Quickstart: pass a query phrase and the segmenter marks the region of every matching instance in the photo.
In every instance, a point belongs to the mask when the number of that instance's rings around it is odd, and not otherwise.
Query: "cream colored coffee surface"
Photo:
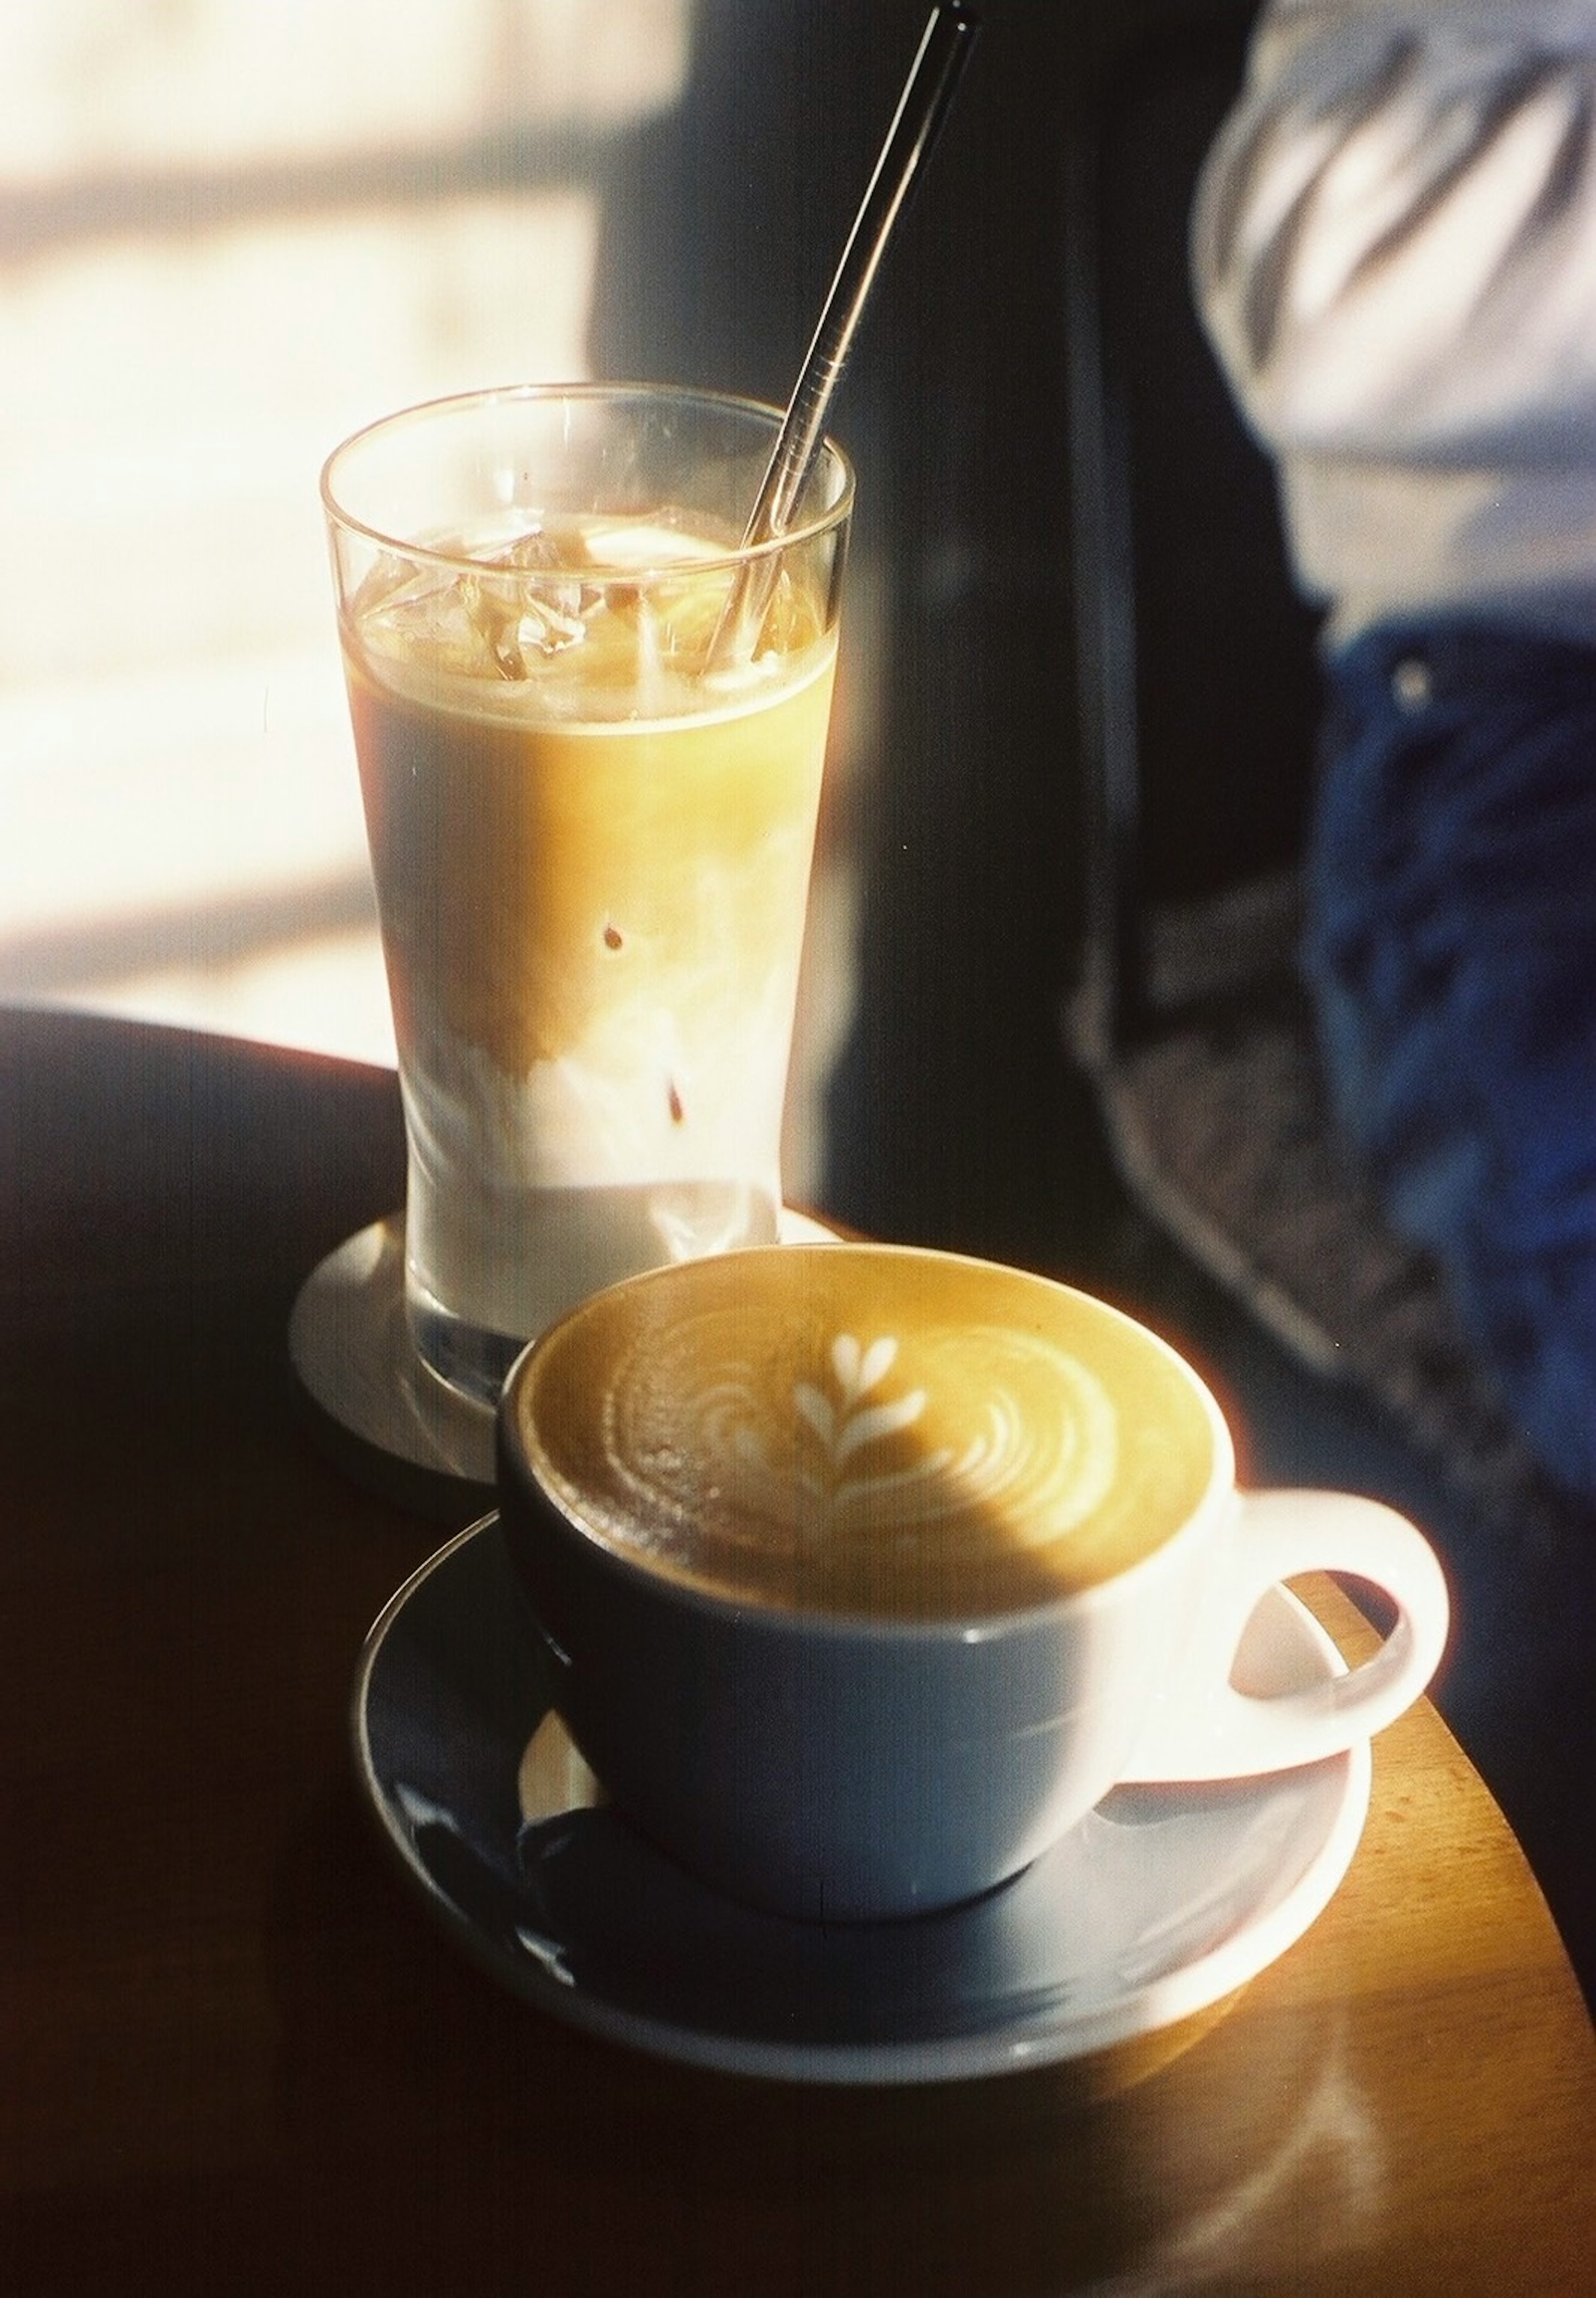
[[[590,1304],[544,1348],[517,1396],[522,1439],[566,1505],[596,1539],[677,1579],[781,1608],[887,1616],[939,1616],[999,1610],[1106,1580],[1157,1548],[1192,1515],[1208,1485],[1214,1457],[1209,1419],[1195,1385],[1158,1344],[1099,1305],[1038,1279],[854,1247],[785,1248],[776,1285],[770,1255],[722,1257]]]

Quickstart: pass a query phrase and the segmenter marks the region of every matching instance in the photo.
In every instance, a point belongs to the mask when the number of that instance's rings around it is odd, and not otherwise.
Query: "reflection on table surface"
[[[321,1256],[399,1201],[403,1153],[394,1082],[386,1074],[120,1023],[0,1014],[0,1214],[5,1539],[0,1542],[0,1669],[9,1844],[0,1980],[12,2080],[1,2158],[12,2287],[33,2293],[138,2285],[155,2257],[175,2289],[872,2290],[1582,2290],[1596,2232],[1596,2043],[1555,1932],[1509,1831],[1433,1710],[1422,1704],[1377,1743],[1370,1821],[1344,1886],[1299,1945],[1205,2018],[1089,2061],[973,2083],[830,2090],[699,2072],[591,2039],[512,1999],[471,1965],[398,1882],[364,1812],[346,1757],[346,1702],[363,1634],[391,1593],[441,1542],[440,1523],[330,1459],[294,1397],[285,1335],[295,1290]],[[1315,1583],[1311,1600],[1350,1649],[1363,1632],[1344,1597]]]

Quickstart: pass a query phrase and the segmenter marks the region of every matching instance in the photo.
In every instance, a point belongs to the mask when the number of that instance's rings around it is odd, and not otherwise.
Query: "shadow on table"
[[[1385,2167],[1336,2013],[1231,2025],[1227,2011],[1099,2060],[988,2081],[898,2089],[803,2087],[700,2073],[592,2040],[509,1999],[473,1971],[381,1864],[368,1818],[351,1793],[318,1811],[281,1871],[269,1931],[283,2040],[273,2112],[290,2156],[317,2166],[326,2224],[303,2229],[358,2284],[467,2288],[512,2277],[528,2288],[715,2290],[1026,2292],[1160,2288],[1172,2272],[1202,2282],[1240,2255],[1295,2272],[1314,2251],[1355,2244],[1361,2215],[1377,2195]],[[270,2254],[269,2196],[237,2197]],[[358,2036],[350,2056],[328,2052],[326,2037]]]

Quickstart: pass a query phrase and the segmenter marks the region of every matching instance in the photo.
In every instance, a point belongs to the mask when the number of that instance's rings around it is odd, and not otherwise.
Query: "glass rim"
[[[400,426],[477,408],[533,401],[679,402],[721,413],[753,417],[768,428],[772,450],[783,418],[782,409],[752,396],[691,386],[638,382],[584,381],[505,384],[444,394],[397,409],[357,428],[329,452],[319,473],[319,496],[329,523],[376,546],[434,566],[481,571],[482,559],[395,534],[344,508],[335,493],[335,468],[356,451]],[[746,566],[801,548],[846,524],[853,508],[856,483],[854,466],[847,452],[827,434],[816,452],[836,464],[840,482],[835,500],[822,510],[792,525],[781,534],[753,545],[737,544],[708,555],[661,560],[656,566],[598,560],[583,567],[583,579],[599,584],[615,582],[637,583],[690,565],[696,574]]]

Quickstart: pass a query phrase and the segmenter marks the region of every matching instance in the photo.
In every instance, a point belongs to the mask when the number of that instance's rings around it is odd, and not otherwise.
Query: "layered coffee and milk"
[[[773,1237],[780,1202],[779,1137],[834,660],[830,605],[783,572],[750,658],[720,671],[709,653],[733,576],[724,555],[736,541],[664,512],[636,518],[571,517],[508,533],[487,527],[376,560],[346,614],[343,639],[399,1052],[411,1161],[406,1239],[412,1310],[506,1338],[500,1373],[521,1341],[595,1286],[644,1266]]]
[[[911,1618],[990,1615],[1111,1580],[1162,1545],[1195,1513],[1211,1485],[1216,1454],[1211,1409],[1183,1365],[1154,1338],[1101,1304],[1036,1277],[958,1261],[823,1246],[721,1261],[675,1273],[667,1290],[646,1279],[591,1302],[548,1339],[513,1396],[520,1445],[567,1515],[600,1544],[666,1575],[738,1601],[792,1610]]]

